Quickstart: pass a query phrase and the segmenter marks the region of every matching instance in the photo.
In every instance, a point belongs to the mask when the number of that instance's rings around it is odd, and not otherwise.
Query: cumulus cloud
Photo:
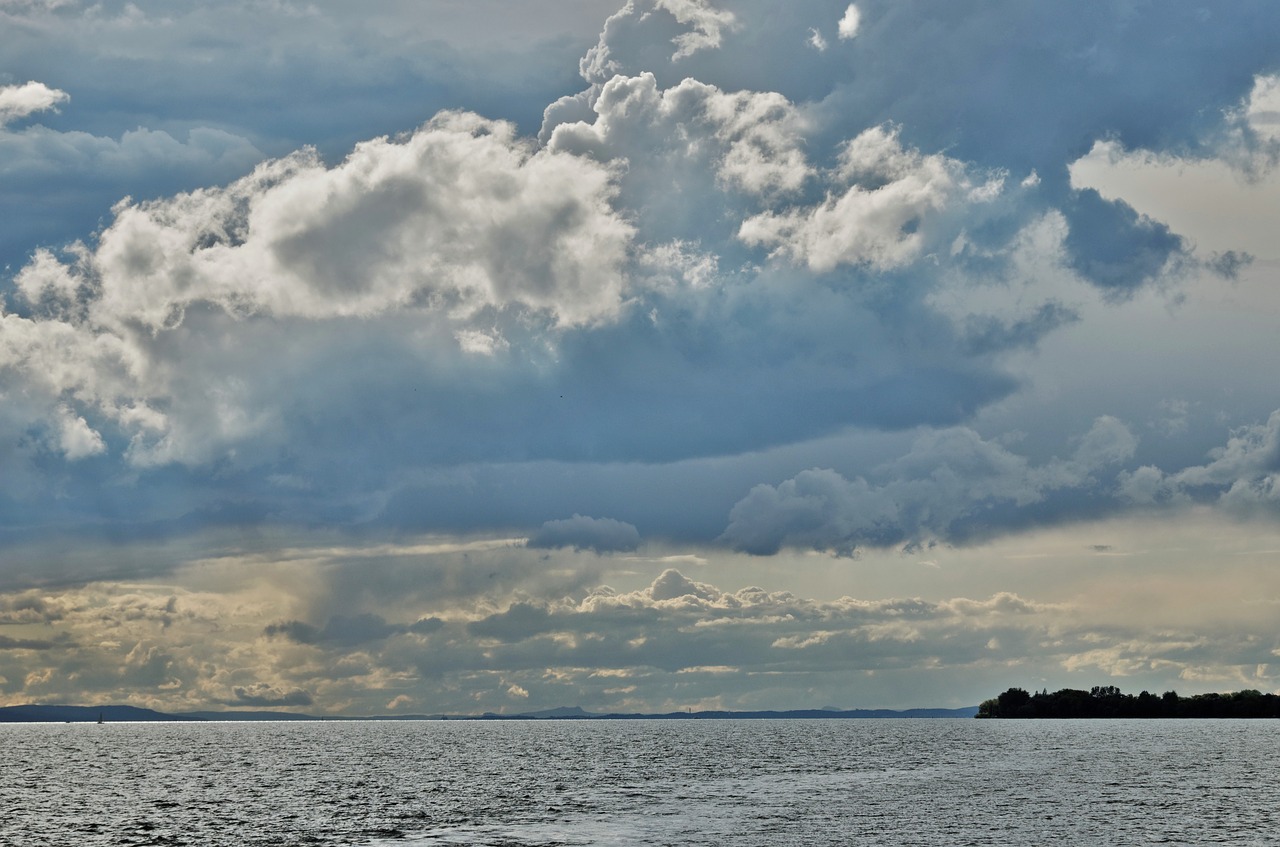
[[[1082,154],[1081,144],[1108,138],[1147,149],[1204,150],[1221,140],[1223,114],[1233,114],[1255,74],[1271,72],[1258,28],[1268,25],[1270,13],[1259,4],[1207,16],[1194,2],[1178,3],[1162,12],[1122,10],[1098,2],[1082,17],[1047,7],[1020,19],[1028,32],[1047,34],[1043,39],[1012,37],[1000,22],[1026,12],[1016,3],[987,4],[861,3],[850,8],[859,19],[858,50],[847,54],[848,69],[835,70],[823,51],[793,49],[811,39],[815,22],[830,14],[830,4],[791,3],[783,14],[757,1],[734,6],[742,28],[719,50],[684,58],[683,68],[659,55],[620,56],[611,73],[652,72],[667,86],[688,75],[711,84],[767,89],[818,105],[809,112],[828,140],[850,138],[869,127],[889,122],[903,126],[911,145],[985,168],[1006,168],[1019,178],[1036,173],[1039,204],[1058,205],[1076,227],[1092,235],[1070,240],[1071,261],[1079,273],[1118,299],[1151,283],[1167,264],[1175,264],[1189,245],[1122,207],[1104,209],[1087,197],[1076,201],[1062,165]],[[1176,69],[1154,74],[1172,42],[1185,46]],[[750,65],[725,59],[737,44],[751,51]],[[1002,74],[992,77],[990,56],[1001,56]],[[624,42],[631,31],[604,34]],[[1213,45],[1232,44],[1238,49],[1225,51]],[[1206,110],[1188,103],[1214,103]]]
[[[21,85],[0,86],[0,129],[16,120],[31,114],[55,109],[59,105],[69,101],[70,97],[66,92],[52,88],[40,82],[31,81]]]
[[[1280,75],[1268,74],[1255,76],[1254,85],[1242,114],[1243,120],[1256,139],[1274,156],[1275,146],[1280,140]]]
[[[576,514],[569,519],[548,521],[543,524],[539,531],[529,538],[528,546],[538,548],[572,547],[579,550],[591,550],[598,553],[634,551],[640,544],[640,536],[636,527],[628,523],[609,518],[594,518]]]
[[[1224,670],[1259,653],[1233,637],[1214,638],[1169,632],[1163,637],[1145,638],[1126,625],[1103,630],[1087,624],[1088,613],[1074,606],[1040,602],[1006,591],[983,598],[861,600],[847,597],[821,602],[752,587],[729,591],[690,580],[670,569],[645,588],[623,594],[601,587],[579,598],[517,604],[470,624],[469,633],[486,638],[479,648],[506,682],[517,679],[528,690],[551,700],[571,690],[582,703],[600,700],[616,705],[620,696],[638,704],[671,694],[673,685],[686,685],[685,697],[713,691],[738,708],[760,695],[760,685],[751,678],[764,669],[826,690],[831,675],[860,671],[855,684],[864,692],[880,678],[923,666],[957,681],[965,674],[989,678],[1016,668],[1054,675],[1097,668],[1109,674],[1150,676],[1155,667],[1164,675],[1201,663]],[[526,629],[514,624],[517,617],[529,623]],[[1104,664],[1103,652],[1119,663]]]
[[[712,586],[696,582],[687,578],[677,570],[669,568],[657,577],[648,589],[648,595],[655,601],[673,600],[678,598],[691,597],[713,601],[721,597],[721,593]]]
[[[1075,196],[1071,205],[1071,225],[1065,245],[1069,250],[1072,268],[1112,296],[1129,296],[1144,284],[1160,277],[1185,251],[1186,246],[1182,238],[1171,231],[1167,225],[1142,215],[1122,201],[1106,201],[1093,189],[1083,189]]]
[[[710,0],[629,0],[623,7],[606,21],[598,44],[589,51],[580,64],[581,75],[590,82],[602,83],[625,68],[652,57],[678,62],[700,51],[720,47],[725,32],[736,27],[737,19],[733,13],[716,7]],[[671,53],[669,45],[674,45],[676,49]]]
[[[1184,502],[1213,498],[1226,512],[1243,517],[1275,514],[1280,505],[1280,409],[1271,414],[1265,423],[1244,426],[1232,431],[1225,444],[1212,450],[1209,463],[1189,467],[1170,473],[1149,465],[1121,475],[1120,484],[1123,495],[1134,503],[1149,505],[1167,501]]]
[[[626,163],[621,183],[628,206],[639,212],[642,235],[665,238],[685,234],[701,215],[723,213],[734,194],[775,196],[792,194],[801,188],[811,173],[803,149],[803,121],[794,106],[781,96],[768,92],[727,92],[689,78],[664,92],[650,72],[631,77],[614,76],[592,98],[588,119],[569,120],[576,110],[550,111],[542,129],[550,149],[589,156],[603,162]]]
[[[75,460],[102,453],[106,448],[101,435],[90,427],[84,417],[76,415],[65,407],[60,407],[58,413],[54,442],[57,449],[69,460]]]
[[[715,8],[709,0],[654,0],[656,8],[666,10],[681,24],[689,27],[691,31],[679,35],[672,41],[678,48],[672,59],[677,60],[703,49],[712,49],[720,46],[723,31],[734,26],[737,21],[731,12]]]
[[[484,308],[517,305],[550,312],[557,325],[573,325],[607,318],[616,312],[622,283],[617,268],[629,231],[608,209],[608,173],[578,159],[537,152],[515,139],[513,126],[463,114],[446,114],[403,140],[380,139],[362,144],[339,167],[327,168],[310,152],[270,162],[228,188],[203,190],[168,200],[119,206],[84,268],[51,265],[46,253],[20,276],[17,283],[29,301],[95,281],[96,295],[87,305],[92,322],[111,328],[133,319],[154,332],[173,324],[189,306],[204,302],[235,313],[311,317],[367,316],[416,301],[465,318]]]
[[[1078,311],[1055,301],[1040,303],[1030,314],[1006,320],[989,314],[968,314],[964,320],[966,346],[972,353],[989,353],[1023,347],[1033,347],[1046,335],[1061,327],[1081,320]]]
[[[210,446],[259,434],[273,422],[270,413],[245,406],[242,380],[206,396],[212,405],[183,421],[182,374],[170,369],[168,340],[190,335],[211,320],[233,336],[256,321],[364,319],[406,309],[456,328],[462,351],[483,356],[506,343],[496,328],[497,314],[507,311],[555,329],[613,320],[621,307],[625,285],[620,265],[631,230],[607,205],[613,190],[607,170],[585,159],[544,151],[516,139],[511,125],[449,113],[404,139],[367,142],[338,167],[327,168],[310,152],[266,163],[225,189],[208,189],[166,200],[118,205],[113,222],[92,247],[78,246],[65,260],[44,249],[15,278],[29,315],[0,313],[0,372],[43,393],[52,405],[43,413],[61,450],[71,459],[102,452],[105,442],[86,416],[110,424],[131,442],[129,456],[139,464],[205,460]],[[469,327],[475,320],[488,322],[487,330]],[[489,345],[473,342],[482,333]]]
[[[964,176],[962,166],[939,155],[923,156],[917,151],[904,149],[894,127],[876,127],[863,132],[842,147],[832,181],[835,187],[820,205],[780,213],[768,212],[744,220],[738,235],[745,243],[771,248],[775,255],[785,255],[819,273],[828,272],[843,264],[866,265],[881,271],[892,270],[917,259],[931,238],[935,219],[957,197],[981,199],[999,192],[999,182],[977,189]]]
[[[505,610],[471,622],[467,625],[467,631],[472,635],[507,643],[521,641],[545,632],[552,626],[549,613],[544,606],[522,602],[513,604]]]
[[[152,201],[123,201],[94,242],[38,252],[16,276],[17,308],[4,312],[0,370],[25,399],[8,410],[9,425],[66,457],[122,456],[135,470],[230,460],[241,468],[269,465],[280,455],[375,470],[346,453],[353,447],[401,467],[423,458],[522,457],[666,458],[750,449],[858,422],[894,426],[959,418],[1012,388],[989,360],[999,338],[966,363],[961,339],[937,325],[935,309],[915,296],[887,311],[871,307],[845,279],[820,279],[847,267],[902,270],[956,229],[906,218],[944,203],[987,204],[996,182],[971,183],[960,165],[908,150],[887,128],[873,129],[846,145],[834,172],[815,170],[804,151],[807,123],[795,105],[770,92],[728,92],[690,79],[664,92],[652,75],[613,78],[588,100],[589,119],[555,123],[541,149],[507,123],[459,113],[445,113],[410,135],[365,142],[334,167],[307,150],[262,164],[232,184]],[[833,181],[858,202],[905,206],[900,223],[825,248],[816,234],[795,259],[806,273],[747,265],[740,231],[795,228],[820,228],[824,208],[802,202],[816,180]],[[933,323],[937,330],[893,356],[869,355],[887,333]],[[350,407],[377,408],[384,437],[352,446]],[[286,478],[292,498],[317,488],[294,468],[274,467],[260,484],[277,497]],[[767,395],[811,411],[787,420],[768,413]],[[769,366],[747,371],[752,387],[740,384],[743,360],[764,355]],[[837,364],[843,354],[868,363],[853,373]],[[773,208],[746,221],[726,211]],[[572,401],[544,407],[535,393]],[[423,439],[415,428],[424,419],[436,435]],[[686,421],[733,421],[719,430]],[[477,421],[494,437],[475,439]],[[282,393],[285,383],[316,388]]]

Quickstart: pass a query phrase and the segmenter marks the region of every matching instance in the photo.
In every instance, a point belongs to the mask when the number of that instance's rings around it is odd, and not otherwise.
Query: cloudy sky
[[[376,0],[210,0],[0,0],[0,702],[129,703],[163,709],[278,707],[321,713],[508,712],[575,704],[593,710],[969,706],[1006,688],[1118,686],[1129,691],[1280,690],[1280,54],[1280,9],[1272,1],[1031,3],[1016,0]]]

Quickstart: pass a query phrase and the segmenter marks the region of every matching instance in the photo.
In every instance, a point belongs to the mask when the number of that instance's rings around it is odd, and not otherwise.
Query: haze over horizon
[[[1271,3],[846,0],[469,0],[167,4],[154,0],[0,0],[0,690],[0,703],[125,703],[169,712],[234,707],[340,714],[526,712],[573,704],[594,712],[971,706],[1009,687],[1280,691],[1280,384],[1280,246],[1280,9]]]

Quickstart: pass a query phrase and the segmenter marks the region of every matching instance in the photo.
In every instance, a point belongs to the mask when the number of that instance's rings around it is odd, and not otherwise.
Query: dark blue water
[[[1280,844],[1280,723],[1269,721],[1020,722],[941,720],[814,720],[810,721],[458,722],[0,725],[0,845],[515,845],[943,845]]]

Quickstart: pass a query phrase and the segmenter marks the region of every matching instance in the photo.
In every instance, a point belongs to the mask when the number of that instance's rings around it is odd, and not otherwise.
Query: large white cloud
[[[512,126],[464,114],[445,114],[405,139],[368,141],[337,167],[328,168],[309,152],[266,163],[225,189],[207,189],[161,201],[119,204],[113,222],[90,247],[78,247],[65,261],[42,249],[15,280],[29,313],[3,315],[1,371],[9,384],[35,389],[53,409],[65,410],[67,401],[110,422],[135,445],[130,455],[137,461],[203,461],[222,445],[258,435],[272,422],[274,412],[257,404],[249,372],[221,372],[222,387],[197,388],[178,367],[170,340],[250,335],[264,321],[374,320],[391,312],[419,312],[428,326],[473,354],[506,343],[495,328],[498,314],[509,313],[552,330],[613,320],[626,294],[622,268],[632,229],[608,205],[613,192],[608,170],[586,159],[536,149],[515,137]],[[78,427],[61,426],[61,449],[71,459],[89,454],[81,416]],[[230,364],[213,350],[196,368]]]
[[[325,418],[333,438],[351,426],[340,411],[352,392],[381,388],[326,372],[331,327],[340,325],[359,354],[401,358],[387,391],[428,357],[427,380],[437,391],[469,392],[480,367],[494,397],[529,373],[571,392],[609,361],[615,379],[590,394],[590,415],[622,418],[602,429],[619,443],[669,437],[625,408],[657,382],[687,385],[677,417],[741,405],[741,388],[723,379],[758,343],[732,326],[729,315],[751,309],[777,355],[755,378],[765,391],[797,394],[821,411],[789,425],[757,409],[739,444],[719,443],[711,430],[672,430],[668,454],[739,448],[790,437],[774,427],[832,428],[847,414],[826,396],[831,389],[869,396],[907,392],[919,397],[920,411],[884,408],[878,400],[843,406],[873,420],[885,410],[898,426],[930,417],[924,394],[950,370],[956,338],[943,333],[895,361],[883,358],[850,375],[832,369],[829,350],[806,364],[815,330],[840,346],[874,347],[877,334],[845,340],[844,326],[935,321],[932,308],[913,298],[891,313],[874,314],[855,294],[812,289],[826,304],[803,305],[752,269],[723,274],[716,252],[742,252],[740,224],[760,208],[796,208],[810,182],[826,178],[809,165],[804,152],[805,120],[776,93],[724,92],[691,80],[661,92],[651,74],[608,81],[591,99],[592,120],[554,124],[544,148],[517,136],[512,124],[446,112],[409,136],[365,142],[332,168],[308,151],[264,163],[239,181],[166,199],[117,204],[112,222],[90,243],[60,255],[42,249],[14,278],[23,308],[5,315],[8,382],[31,387],[13,426],[44,428],[44,441],[70,459],[110,452],[115,442],[137,466],[196,465],[234,456],[246,468],[282,450],[305,454],[319,445],[288,446],[294,425]],[[847,145],[832,179],[913,215],[943,202],[911,199],[917,182],[942,181],[956,208],[988,203],[1001,192],[998,180],[974,189],[958,164],[903,149],[890,132],[873,128]],[[437,455],[455,455],[474,418],[463,407],[437,409],[427,395],[407,401],[379,398],[445,422],[445,438],[425,441]],[[946,379],[957,399],[933,409],[967,409],[1007,389],[980,354],[971,372]],[[320,411],[279,391],[288,382],[330,382],[337,376],[338,403]],[[908,241],[889,265],[900,268],[919,258],[918,236],[898,233],[905,220],[868,234],[873,254],[884,239]],[[530,442],[573,437],[540,430],[558,423],[513,423]],[[829,373],[839,384],[795,382],[786,373],[795,367]],[[859,246],[835,246],[843,260],[856,265]],[[275,368],[257,372],[252,362],[266,354]],[[890,385],[895,371],[921,387]],[[931,243],[954,231],[958,210]],[[794,292],[813,285],[802,276],[789,284]],[[712,357],[688,345],[712,342]],[[467,359],[492,359],[492,365],[459,365]],[[690,325],[702,325],[702,341],[690,337]],[[412,436],[403,428],[386,447]],[[817,272],[836,269],[815,259]]]
[[[70,306],[66,295],[91,284],[94,294],[85,305],[89,324],[114,328],[134,321],[153,333],[175,323],[188,306],[203,302],[240,314],[311,318],[366,317],[417,302],[465,319],[484,308],[522,307],[547,312],[558,327],[589,323],[616,315],[622,295],[621,263],[631,231],[607,207],[611,189],[607,171],[580,159],[536,151],[515,139],[513,127],[465,114],[444,114],[404,140],[379,139],[360,145],[342,164],[330,169],[309,152],[267,163],[227,188],[202,190],[168,200],[118,206],[113,223],[103,232],[83,268],[52,265],[46,252],[16,279],[29,303],[49,296]]]

